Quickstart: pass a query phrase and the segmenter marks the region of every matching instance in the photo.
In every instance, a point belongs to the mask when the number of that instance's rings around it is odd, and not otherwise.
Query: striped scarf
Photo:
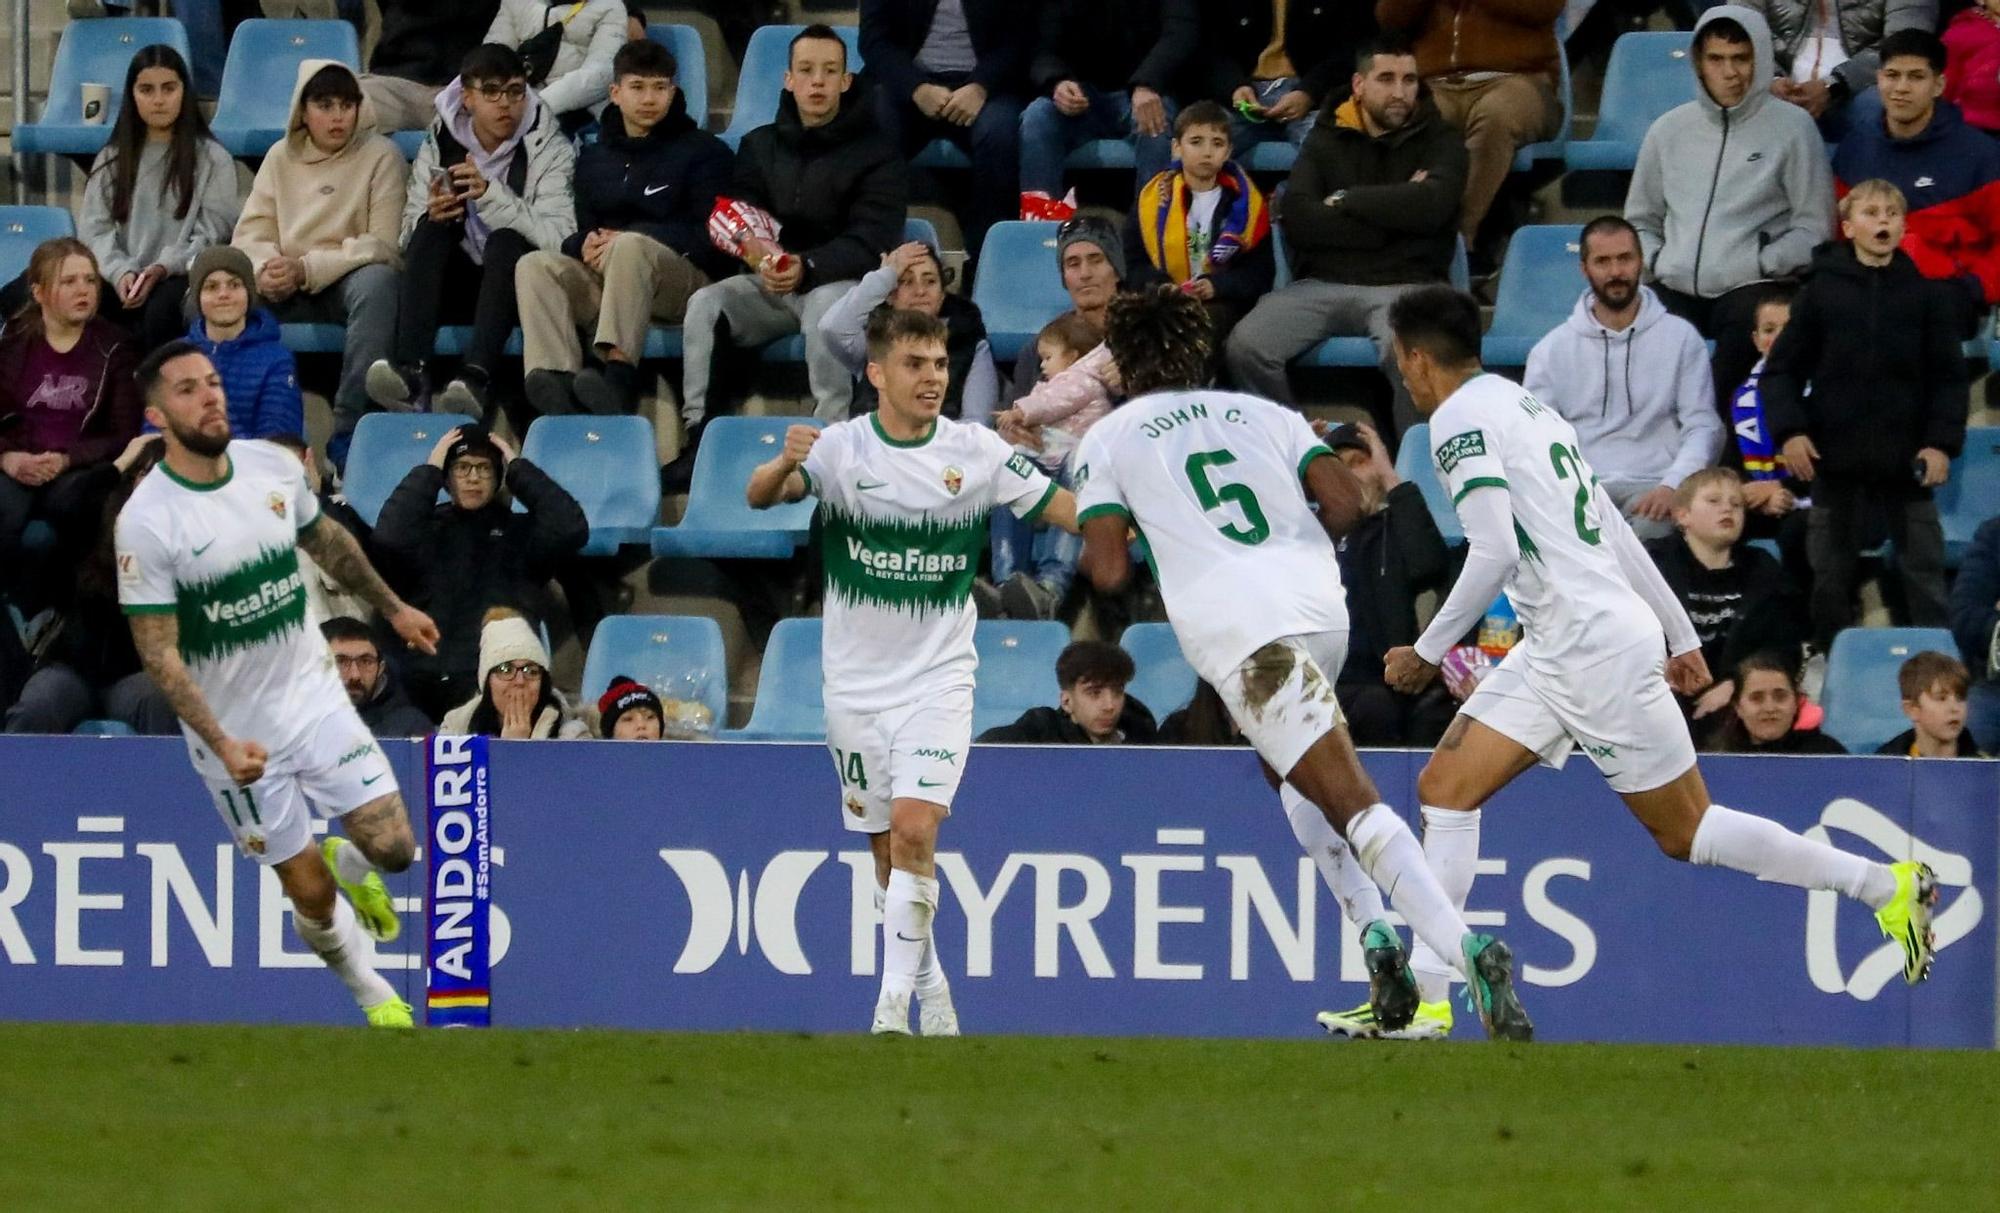
[[[1217,179],[1226,196],[1215,212],[1216,233],[1203,265],[1190,266],[1188,248],[1188,208],[1192,194],[1177,166],[1155,176],[1140,192],[1136,206],[1141,236],[1149,260],[1177,284],[1221,270],[1236,253],[1252,248],[1270,235],[1270,217],[1267,201],[1248,176],[1233,160],[1225,164]]]

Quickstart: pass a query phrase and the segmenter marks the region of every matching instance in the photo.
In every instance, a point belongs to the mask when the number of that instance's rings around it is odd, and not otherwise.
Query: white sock
[[[1378,802],[1348,822],[1347,839],[1361,865],[1387,895],[1409,925],[1416,940],[1429,945],[1438,956],[1459,957],[1461,940],[1468,932],[1460,914],[1427,865],[1422,846],[1390,807]]]
[[[350,884],[359,884],[369,875],[378,871],[359,846],[350,842],[335,849],[336,874],[341,881]]]
[[[1461,916],[1476,874],[1481,820],[1481,810],[1459,811],[1423,806],[1423,847],[1426,859],[1438,882]],[[1457,973],[1456,959],[1447,961],[1420,938],[1414,947],[1411,961],[1423,1002],[1437,1002],[1448,998],[1451,983]]]
[[[313,919],[295,910],[293,917],[295,929],[300,937],[342,981],[360,1006],[366,1009],[395,999],[397,995],[393,987],[377,973],[369,962],[373,952],[360,931],[352,908],[343,896],[334,897],[334,912],[331,921]]]
[[[940,961],[933,932],[927,941],[916,972],[914,988],[919,1000],[933,1000],[942,993],[948,993],[949,983]],[[875,891],[875,909],[878,915],[883,915],[886,902],[886,890],[878,885]]]
[[[1384,916],[1385,912],[1379,889],[1355,859],[1346,842],[1326,819],[1322,811],[1287,783],[1280,786],[1281,801],[1298,842],[1317,867],[1326,886],[1337,900],[1350,924],[1360,928]]]
[[[931,938],[931,928],[939,894],[938,881],[896,868],[891,873],[885,899],[882,994],[906,994],[912,992]]]
[[[1763,881],[1838,892],[1879,910],[1894,897],[1896,886],[1894,874],[1887,865],[1870,861],[1800,835],[1771,820],[1712,804],[1706,811],[1692,842],[1690,861],[1698,864],[1725,867],[1752,874]]]

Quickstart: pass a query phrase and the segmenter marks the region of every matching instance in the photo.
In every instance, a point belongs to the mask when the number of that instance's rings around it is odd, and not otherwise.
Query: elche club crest
[[[282,520],[286,518],[288,509],[284,495],[275,491],[269,494],[268,501],[269,508],[278,519]]]
[[[951,495],[955,496],[959,494],[963,486],[963,474],[962,469],[955,465],[946,467],[942,474],[942,481],[944,486]]]

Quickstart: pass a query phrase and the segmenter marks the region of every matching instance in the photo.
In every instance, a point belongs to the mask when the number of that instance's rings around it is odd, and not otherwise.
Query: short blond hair
[[[1742,478],[1734,469],[1719,466],[1702,469],[1687,477],[1675,491],[1675,506],[1678,510],[1691,508],[1695,499],[1704,488],[1713,485],[1725,485],[1740,489],[1743,483]]]
[[[1839,202],[1839,217],[1844,220],[1849,218],[1852,210],[1864,198],[1882,199],[1891,202],[1897,210],[1907,215],[1908,205],[1906,197],[1896,185],[1885,179],[1873,178],[1859,182]]]

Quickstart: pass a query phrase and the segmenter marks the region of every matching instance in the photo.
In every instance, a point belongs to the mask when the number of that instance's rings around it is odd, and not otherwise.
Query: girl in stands
[[[1729,709],[1707,748],[1710,752],[1777,754],[1844,754],[1848,751],[1836,740],[1821,733],[1816,725],[1821,714],[1801,697],[1794,665],[1780,655],[1767,652],[1752,655],[1739,663],[1734,675],[1735,693]]]

